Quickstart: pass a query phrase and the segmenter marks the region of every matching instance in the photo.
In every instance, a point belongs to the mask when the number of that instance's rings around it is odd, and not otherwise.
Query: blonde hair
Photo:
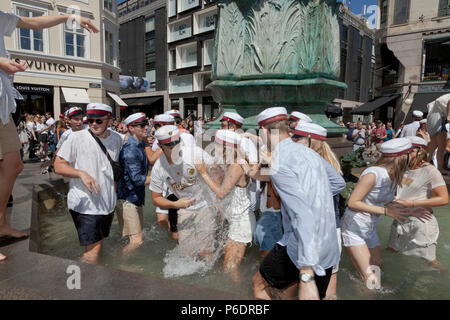
[[[403,174],[407,171],[408,167],[408,158],[409,158],[408,154],[395,157],[387,157],[381,156],[375,164],[374,166],[381,166],[385,167],[388,172],[390,178],[392,182],[391,185],[396,184],[401,187],[402,185]]]
[[[344,174],[343,173],[339,162],[336,157],[334,153],[331,149],[327,142],[314,139],[311,139],[311,141],[310,148],[316,152],[335,168],[342,176]]]
[[[281,132],[288,133],[289,131],[289,121],[287,120],[281,120],[279,121],[273,122],[268,124],[264,126],[267,130],[278,130]]]
[[[427,164],[429,164],[429,157],[428,153],[425,149],[421,148],[419,148],[419,150],[415,158],[414,159],[410,161],[409,166],[411,168],[415,168],[417,165],[417,167],[423,163],[424,162]]]

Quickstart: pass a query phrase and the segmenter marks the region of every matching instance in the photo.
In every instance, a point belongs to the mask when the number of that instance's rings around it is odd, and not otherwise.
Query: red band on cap
[[[89,115],[107,115],[111,114],[111,112],[103,110],[91,109],[92,110],[87,110],[86,114]]]
[[[132,126],[133,124],[143,122],[148,120],[145,119],[147,118],[143,116],[143,117],[137,119],[128,124],[127,126]]]
[[[276,116],[268,118],[258,123],[259,126],[261,127],[271,123],[283,120],[287,120],[287,115],[285,114],[281,114]]]
[[[301,119],[293,115],[290,115],[289,120],[298,121],[302,120]]]
[[[178,140],[178,138],[181,136],[178,134],[176,135],[175,135],[167,139],[163,140],[159,140],[157,141],[161,144],[167,144],[173,141]]]
[[[413,147],[417,147],[424,148],[427,146],[420,144],[412,143]]]
[[[178,113],[170,113],[169,115],[176,117],[182,118],[181,117],[179,113]]]
[[[176,122],[172,121],[166,121],[168,122],[164,121],[154,121],[154,124],[165,125],[172,124],[172,125]]]
[[[381,154],[385,157],[395,157],[407,154],[411,152],[412,150],[412,148],[411,148],[404,150],[400,152],[394,153],[383,153]]]
[[[69,117],[69,118],[76,115],[81,114],[82,114],[82,110],[77,110],[73,111],[66,116]]]
[[[217,137],[215,137],[215,141],[220,144],[229,146],[236,147],[238,146],[238,144],[234,144],[230,142],[225,141]]]
[[[223,115],[222,119],[235,124],[239,126],[242,126],[242,123],[238,122],[238,121],[228,117],[224,116]]]
[[[308,132],[296,130],[294,130],[294,134],[297,135],[309,137],[319,140],[324,141],[326,140],[326,136],[324,136]]]

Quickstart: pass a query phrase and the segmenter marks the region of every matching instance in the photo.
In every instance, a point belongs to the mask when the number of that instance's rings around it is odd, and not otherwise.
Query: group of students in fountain
[[[259,245],[262,261],[253,279],[254,297],[262,299],[337,299],[337,275],[343,245],[361,279],[370,288],[377,288],[378,279],[374,267],[382,267],[382,252],[376,229],[377,220],[383,215],[393,218],[388,248],[392,250],[423,258],[436,268],[443,270],[436,258],[436,246],[439,229],[431,208],[448,204],[447,185],[436,168],[427,161],[427,143],[419,137],[397,138],[381,144],[381,156],[375,165],[364,170],[349,199],[343,217],[339,213],[339,195],[346,186],[338,160],[326,141],[328,131],[311,120],[307,115],[295,111],[289,114],[283,106],[270,107],[256,116],[260,134],[244,133],[241,129],[246,120],[234,112],[225,112],[221,119],[221,129],[216,131],[211,145],[203,149],[197,145],[194,137],[179,126],[181,119],[179,112],[173,109],[154,118],[155,139],[147,139],[148,121],[143,113],[132,114],[125,121],[129,130],[127,138],[107,128],[112,107],[94,103],[86,107],[90,129],[71,134],[58,151],[55,163],[55,172],[72,178],[68,199],[68,205],[78,232],[80,244],[85,246],[83,261],[92,263],[96,261],[104,238],[108,236],[116,206],[121,233],[130,239],[123,252],[130,253],[143,243],[143,209],[146,186],[150,188],[152,200],[156,208],[157,222],[169,231],[178,244],[171,254],[203,262],[202,266],[211,266],[223,257],[223,269],[232,276],[238,271],[248,245],[255,240]],[[76,107],[68,111],[69,119],[82,114]],[[116,177],[116,163],[121,163],[122,174]]]

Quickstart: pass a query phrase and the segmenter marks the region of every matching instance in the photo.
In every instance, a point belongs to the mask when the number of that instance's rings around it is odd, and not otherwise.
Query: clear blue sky
[[[351,6],[352,12],[354,12],[356,14],[360,14],[362,11],[363,5],[366,4],[367,6],[371,5],[375,5],[379,2],[376,0],[352,0],[351,2]],[[125,1],[126,0],[118,0],[118,2],[119,4]],[[349,1],[350,0],[346,0],[348,6]],[[337,0],[338,2],[342,2],[342,0]]]

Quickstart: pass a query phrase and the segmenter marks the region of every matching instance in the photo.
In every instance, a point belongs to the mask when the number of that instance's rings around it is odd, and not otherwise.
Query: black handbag
[[[97,136],[93,134],[93,133],[90,129],[88,130],[93,137],[97,142],[102,150],[105,154],[111,165],[113,171],[114,181],[117,182],[123,174],[123,168],[120,163],[120,162],[113,161],[106,149],[106,148],[101,141]]]

